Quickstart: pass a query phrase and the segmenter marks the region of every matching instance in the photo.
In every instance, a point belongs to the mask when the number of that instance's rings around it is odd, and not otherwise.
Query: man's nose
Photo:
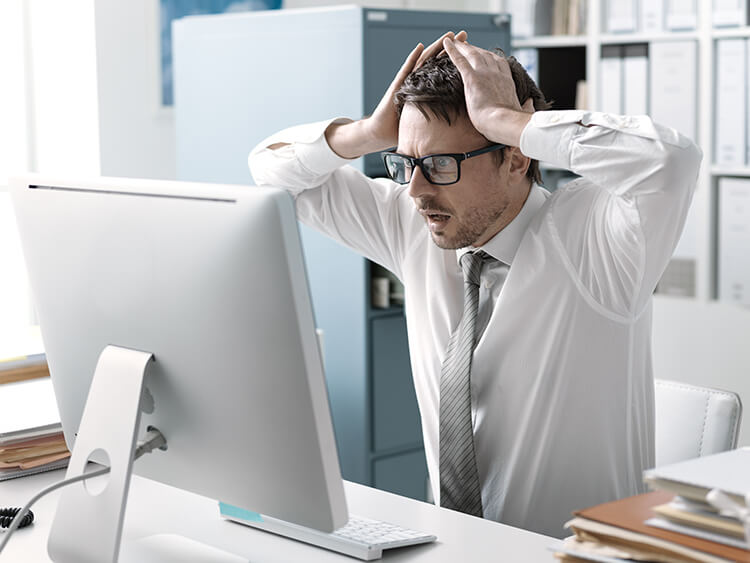
[[[437,190],[437,186],[434,185],[427,181],[419,166],[415,166],[409,184],[409,194],[413,199],[427,195],[434,195]]]

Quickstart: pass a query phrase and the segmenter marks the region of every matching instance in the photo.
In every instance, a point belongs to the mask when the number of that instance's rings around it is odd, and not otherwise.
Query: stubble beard
[[[462,221],[451,215],[451,220],[457,223],[455,234],[448,239],[445,235],[445,231],[430,232],[433,241],[440,249],[453,250],[467,247],[473,245],[487,234],[487,230],[494,224],[498,222],[509,206],[509,201],[491,207],[479,208],[475,207],[470,209]],[[428,230],[430,225],[426,222]]]

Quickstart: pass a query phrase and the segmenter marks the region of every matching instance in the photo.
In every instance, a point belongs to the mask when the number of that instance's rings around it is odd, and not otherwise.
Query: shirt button
[[[549,117],[549,123],[557,123],[560,121],[560,117],[557,115],[553,115]]]
[[[493,281],[491,280],[485,280],[483,284],[485,288],[490,289],[493,285]]]

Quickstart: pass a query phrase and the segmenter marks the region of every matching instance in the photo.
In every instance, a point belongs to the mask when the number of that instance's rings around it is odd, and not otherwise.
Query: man
[[[624,117],[584,111],[544,111],[544,98],[517,62],[470,45],[462,34],[448,33],[426,49],[418,45],[406,61],[372,116],[356,121],[340,119],[285,130],[262,142],[248,158],[256,183],[286,187],[295,197],[299,218],[394,272],[404,283],[411,362],[422,421],[427,461],[436,501],[443,506],[554,536],[564,535],[563,525],[572,510],[642,491],[641,471],[654,463],[653,382],[650,357],[651,295],[681,234],[702,154],[690,140],[643,117]],[[535,159],[572,170],[582,177],[551,194],[536,184]],[[397,146],[385,159],[390,179],[371,180],[346,164],[349,159]]]

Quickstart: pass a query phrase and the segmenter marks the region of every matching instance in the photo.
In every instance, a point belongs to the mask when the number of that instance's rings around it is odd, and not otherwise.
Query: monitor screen
[[[132,470],[137,474],[277,518],[326,531],[343,526],[348,517],[293,202],[285,191],[267,188],[111,178],[85,180],[31,175],[13,180],[11,190],[31,286],[66,439],[72,451],[99,356],[110,345],[154,354],[146,372],[141,427],[156,426],[166,437],[168,449],[137,459]]]

